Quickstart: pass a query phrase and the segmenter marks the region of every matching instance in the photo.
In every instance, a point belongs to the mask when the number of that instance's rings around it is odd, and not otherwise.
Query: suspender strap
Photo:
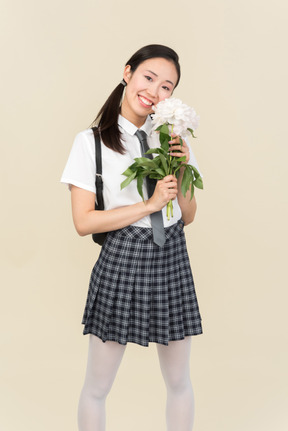
[[[95,200],[95,209],[100,210],[104,210],[103,191],[102,169],[102,163],[101,144],[99,132],[97,127],[93,127],[92,130],[94,135],[95,141],[95,154],[96,170],[95,183],[97,202]]]

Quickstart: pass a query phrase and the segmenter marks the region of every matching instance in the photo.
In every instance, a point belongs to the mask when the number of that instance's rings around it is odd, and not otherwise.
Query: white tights
[[[79,431],[105,431],[105,404],[106,398],[111,388],[122,359],[126,347],[115,342],[108,341],[104,343],[97,337],[90,335],[89,346],[87,370],[84,385],[81,394],[79,404],[78,419]],[[158,355],[161,369],[167,390],[167,406],[166,411],[167,427],[167,431],[191,431],[193,426],[194,410],[194,399],[190,376],[189,364],[191,344],[191,337],[188,337],[183,340],[170,342],[168,346],[157,344]]]

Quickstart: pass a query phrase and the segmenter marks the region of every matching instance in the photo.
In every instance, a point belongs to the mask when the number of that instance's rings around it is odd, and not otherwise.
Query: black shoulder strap
[[[103,189],[102,171],[102,167],[101,142],[99,133],[97,127],[93,127],[92,130],[94,135],[95,143],[95,154],[96,170],[95,183],[96,191],[97,203],[95,200],[95,209],[102,210],[104,210]]]

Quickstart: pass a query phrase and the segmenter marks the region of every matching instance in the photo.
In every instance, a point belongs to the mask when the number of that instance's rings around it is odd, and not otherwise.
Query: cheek
[[[164,91],[160,91],[159,94],[159,101],[162,101],[168,98],[172,95],[172,92],[170,92],[163,90]]]
[[[142,90],[147,87],[147,80],[143,77],[139,76],[141,77],[136,76],[138,77],[133,76],[134,79],[133,80],[131,83],[132,85],[133,91],[137,91],[135,92]]]

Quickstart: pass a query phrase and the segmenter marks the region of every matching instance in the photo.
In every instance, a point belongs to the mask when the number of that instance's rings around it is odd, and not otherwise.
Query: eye
[[[148,81],[152,81],[152,77],[147,75],[145,75],[145,77]]]
[[[165,86],[161,87],[166,91],[171,91],[169,87]]]

